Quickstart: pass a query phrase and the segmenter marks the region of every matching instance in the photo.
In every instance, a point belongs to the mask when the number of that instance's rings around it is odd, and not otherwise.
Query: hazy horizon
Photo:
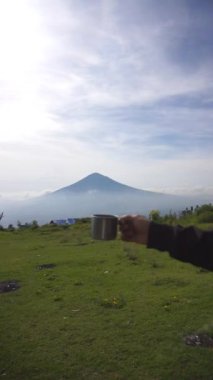
[[[192,192],[190,189],[186,189],[181,187],[174,189],[171,184],[163,187],[159,187],[156,191],[156,188],[144,188],[135,187],[130,183],[126,183],[122,182],[122,184],[126,185],[139,190],[160,193],[167,195],[172,195],[192,197],[200,197],[206,199],[210,198],[210,202],[213,198],[213,194],[212,196],[211,188],[204,188],[200,186],[195,187]],[[44,189],[40,191],[35,191],[31,190],[30,192],[25,191],[19,192],[14,192],[0,193],[0,205],[2,201],[15,202],[33,199],[53,193],[65,187],[70,186],[85,178],[78,178],[77,182],[63,184],[57,188],[48,189]],[[118,182],[117,178],[107,177],[114,180]],[[88,173],[87,177],[93,173]],[[104,176],[101,172],[100,174]]]
[[[28,223],[37,220],[39,224],[45,224],[50,222],[51,220],[73,218],[90,217],[94,214],[98,213],[119,215],[128,214],[139,214],[147,216],[152,209],[157,209],[163,214],[171,212],[180,212],[187,207],[199,205],[206,203],[210,203],[210,199],[203,197],[187,197],[168,195],[170,196],[160,194],[144,196],[136,195],[130,192],[125,193],[103,192],[93,192],[89,191],[81,194],[76,193],[68,196],[60,195],[52,197],[44,197],[16,202],[6,202],[2,208],[4,212],[4,217],[0,224],[6,227],[10,224],[17,225],[18,220],[22,223]]]

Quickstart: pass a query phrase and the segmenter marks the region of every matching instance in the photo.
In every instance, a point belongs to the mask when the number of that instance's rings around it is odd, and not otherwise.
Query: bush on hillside
[[[199,223],[213,223],[213,211],[204,211],[206,212],[201,212],[203,213],[199,214],[197,218]]]
[[[198,206],[196,209],[196,214],[199,215],[200,215],[206,212],[209,212],[213,213],[213,205],[211,204],[205,204],[201,206]]]
[[[13,225],[14,224],[9,224],[7,230],[10,231],[14,231],[15,229]]]
[[[39,226],[37,221],[35,220],[34,219],[31,223],[31,229],[37,229]]]
[[[160,211],[158,210],[151,210],[149,214],[149,219],[154,222],[160,222],[161,220]]]

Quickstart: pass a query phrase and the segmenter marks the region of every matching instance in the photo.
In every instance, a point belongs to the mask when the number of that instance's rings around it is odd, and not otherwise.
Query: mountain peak
[[[87,179],[88,178],[109,178],[97,172],[93,172],[95,173],[92,173],[83,178],[83,180]]]
[[[93,172],[95,173],[92,173],[82,179],[81,181],[104,181],[108,180],[109,181],[114,181],[109,177],[104,175],[97,172]],[[78,182],[80,182],[79,180]]]
[[[102,176],[103,178],[103,175],[97,172],[95,172],[88,175],[89,176],[91,177],[92,176]]]
[[[132,191],[142,191],[120,183],[112,179],[97,172],[93,172],[95,173],[90,174],[84,178],[77,182],[71,185],[58,190],[55,193],[59,194],[77,192],[99,191],[104,192],[126,192],[131,190]]]

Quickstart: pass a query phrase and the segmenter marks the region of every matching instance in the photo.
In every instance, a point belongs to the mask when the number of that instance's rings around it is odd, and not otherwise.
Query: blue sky
[[[4,197],[28,197],[68,185],[93,172],[99,172],[121,182],[138,188],[184,194],[207,193],[213,198],[213,69],[213,2],[209,0],[91,0],[3,0],[0,4],[0,46],[1,50],[0,73],[0,194]]]

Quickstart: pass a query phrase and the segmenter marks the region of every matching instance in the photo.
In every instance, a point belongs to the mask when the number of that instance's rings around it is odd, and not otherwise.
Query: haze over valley
[[[162,214],[171,212],[178,212],[185,208],[206,202],[211,202],[211,199],[204,197],[190,196],[181,196],[155,192],[138,189],[120,183],[111,178],[98,173],[93,173],[75,183],[39,197],[20,201],[5,201],[0,197],[1,212],[1,208],[4,213],[4,217],[1,224],[5,226],[12,224],[16,225],[18,220],[22,223],[30,222],[33,220],[37,220],[39,224],[49,223],[51,220],[64,219],[71,217],[75,218],[88,217],[96,213],[103,213],[120,215],[129,213],[132,214],[139,214],[148,215],[151,210],[158,209]]]

